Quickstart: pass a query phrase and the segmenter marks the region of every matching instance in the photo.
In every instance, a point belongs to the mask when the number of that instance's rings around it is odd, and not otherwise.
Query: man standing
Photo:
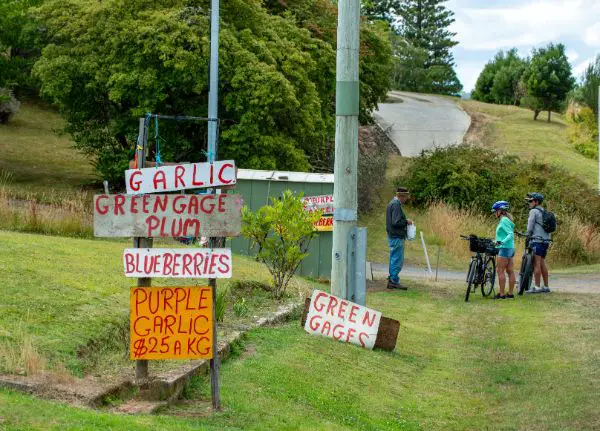
[[[399,274],[404,264],[404,247],[407,236],[407,226],[413,223],[411,219],[407,219],[403,211],[402,206],[408,199],[410,195],[408,189],[399,186],[394,197],[387,206],[386,215],[386,227],[390,252],[389,265],[389,274],[387,287],[391,289],[400,289],[407,290],[407,287],[400,284]]]
[[[548,269],[545,261],[549,245],[550,235],[544,228],[543,221],[544,208],[540,207],[545,197],[542,194],[534,192],[535,193],[528,193],[526,200],[530,207],[527,230],[527,237],[531,244],[534,259],[533,268],[535,286],[529,289],[526,293],[550,293]],[[540,287],[542,277],[544,284],[544,288]]]

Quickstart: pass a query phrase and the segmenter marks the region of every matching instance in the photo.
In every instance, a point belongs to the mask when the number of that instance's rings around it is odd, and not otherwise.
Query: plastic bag
[[[413,222],[413,224],[407,226],[407,239],[411,241],[416,239],[417,229],[416,230],[416,226]]]

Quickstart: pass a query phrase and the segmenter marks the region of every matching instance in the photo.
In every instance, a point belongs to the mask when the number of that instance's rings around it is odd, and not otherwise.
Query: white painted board
[[[124,271],[126,277],[144,278],[148,277],[175,278],[232,278],[232,257],[231,250],[227,248],[136,248],[124,249],[123,258]]]
[[[236,184],[236,169],[234,160],[227,160],[223,161],[207,162],[189,164],[169,165],[139,169],[130,169],[125,172],[127,194],[159,193],[189,189],[230,186]]]
[[[241,228],[241,209],[243,205],[242,195],[218,194],[193,195],[175,194],[118,195],[95,195],[94,200],[94,235],[100,237],[201,237],[231,237],[239,235]]]
[[[308,333],[335,339],[345,343],[351,343],[372,350],[375,344],[382,314],[377,311],[334,296],[322,291],[314,290],[311,297],[310,306],[304,328]]]

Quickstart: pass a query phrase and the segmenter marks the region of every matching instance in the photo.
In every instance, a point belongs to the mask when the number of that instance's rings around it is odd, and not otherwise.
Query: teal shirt
[[[500,221],[497,227],[496,232],[496,241],[501,243],[497,248],[515,249],[514,240],[514,231],[515,225],[507,216],[503,216]]]

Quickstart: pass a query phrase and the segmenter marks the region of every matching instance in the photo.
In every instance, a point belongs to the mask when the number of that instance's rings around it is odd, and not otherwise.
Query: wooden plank
[[[399,332],[400,322],[396,320],[382,316],[381,317],[378,328],[375,342],[373,348],[376,349],[380,349],[388,351],[393,351],[395,348],[397,339]],[[301,318],[301,327],[305,328],[307,323],[311,302],[311,297],[306,297],[304,305],[304,309]],[[353,303],[347,301],[351,304]]]
[[[130,358],[137,360],[213,358],[213,289],[207,286],[196,287],[138,287],[130,289]]]
[[[159,193],[189,189],[230,186],[236,183],[236,169],[233,159],[224,161],[216,161],[212,163],[205,162],[188,164],[168,165],[138,169],[130,169],[125,172],[127,194]]]
[[[101,237],[149,237],[210,236],[231,237],[239,235],[241,228],[241,210],[243,203],[243,198],[239,195],[220,194],[216,195],[186,195],[182,194],[138,195],[95,195],[94,200],[94,235]]]
[[[158,248],[135,248],[133,249],[124,249],[123,258],[125,277],[152,277],[185,278],[232,278],[232,258],[230,249],[222,248],[180,248],[176,249]]]

